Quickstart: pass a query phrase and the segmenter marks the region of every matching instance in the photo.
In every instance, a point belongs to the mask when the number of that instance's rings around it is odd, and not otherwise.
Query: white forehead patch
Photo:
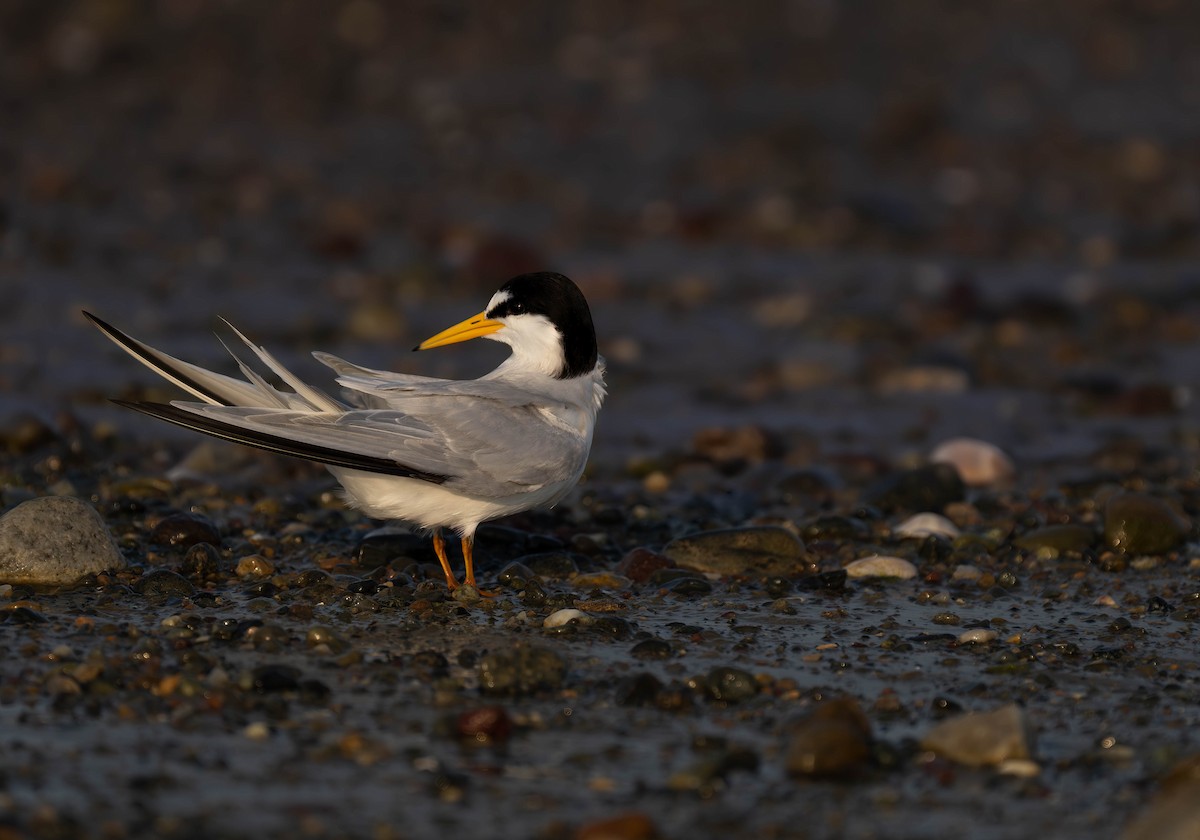
[[[506,301],[511,297],[511,292],[507,290],[500,290],[494,294],[485,309],[485,312],[491,312]]]

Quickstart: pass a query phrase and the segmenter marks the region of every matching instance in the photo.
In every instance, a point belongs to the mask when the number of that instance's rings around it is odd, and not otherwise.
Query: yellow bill
[[[501,322],[488,319],[485,311],[478,314],[444,330],[417,345],[416,350],[423,350],[465,341],[493,333],[504,327]]]

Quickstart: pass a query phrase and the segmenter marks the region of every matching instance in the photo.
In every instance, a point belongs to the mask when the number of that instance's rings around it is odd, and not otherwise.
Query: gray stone
[[[754,574],[772,576],[786,576],[802,574],[807,571],[807,567],[804,545],[796,535],[784,528],[772,526],[751,526],[747,527],[700,532],[676,539],[666,546],[662,553],[679,566],[718,575]]]
[[[124,566],[124,558],[99,514],[87,503],[73,497],[43,497],[24,502],[0,518],[0,583],[43,585],[69,585],[87,575]]]

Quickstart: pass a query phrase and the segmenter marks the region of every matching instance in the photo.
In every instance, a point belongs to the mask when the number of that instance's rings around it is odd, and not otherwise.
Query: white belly
[[[561,483],[518,495],[489,499],[452,492],[439,485],[419,480],[330,466],[330,471],[345,489],[348,503],[371,517],[390,520],[401,520],[425,529],[450,527],[463,536],[470,536],[481,522],[535,507],[551,505],[561,499],[575,482]]]

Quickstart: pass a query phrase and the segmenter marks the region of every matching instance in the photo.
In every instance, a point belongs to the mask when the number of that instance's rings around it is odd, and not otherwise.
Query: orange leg
[[[445,542],[440,529],[435,529],[433,536],[433,547],[444,572],[448,589],[453,590],[459,586],[446,553]],[[468,554],[467,564],[468,574],[470,577],[471,571],[471,561]],[[473,584],[473,580],[469,577],[467,581]]]
[[[465,577],[464,582],[478,589],[474,573],[473,546],[473,537],[463,537],[461,542],[465,565]]]
[[[462,549],[464,557],[466,571],[464,580],[465,584],[472,586],[485,597],[493,597],[498,594],[481,590],[477,585],[474,572],[473,547],[473,537],[464,537],[462,540]]]

